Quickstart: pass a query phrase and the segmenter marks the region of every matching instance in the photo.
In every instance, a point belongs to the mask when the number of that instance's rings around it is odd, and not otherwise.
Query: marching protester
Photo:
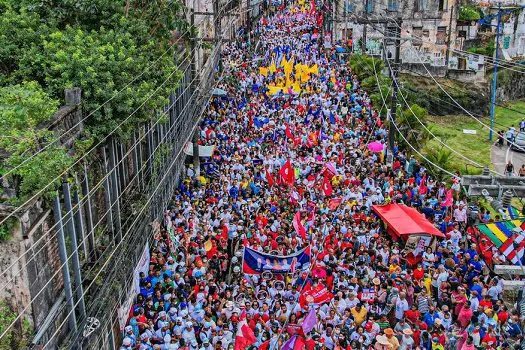
[[[149,271],[139,276],[140,291],[134,301],[122,342],[122,349],[359,349],[467,349],[481,346],[490,349],[518,343],[523,334],[517,311],[502,304],[501,282],[486,271],[475,236],[467,220],[468,202],[460,197],[459,178],[445,184],[435,180],[419,162],[398,145],[393,164],[387,164],[385,154],[387,132],[384,121],[348,64],[339,60],[332,49],[326,49],[320,31],[322,16],[315,4],[282,6],[276,14],[262,19],[258,25],[259,41],[256,52],[246,49],[245,43],[229,43],[224,50],[224,78],[219,85],[228,95],[214,98],[200,124],[200,146],[215,146],[215,151],[200,171],[188,166],[151,248]],[[408,251],[403,242],[393,239],[374,210],[377,205],[401,203],[421,211],[433,222],[442,222],[443,239]]]

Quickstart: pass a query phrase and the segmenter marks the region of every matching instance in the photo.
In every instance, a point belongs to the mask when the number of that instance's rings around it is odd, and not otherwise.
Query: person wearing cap
[[[383,332],[387,339],[387,340],[389,343],[392,350],[398,350],[400,345],[398,338],[394,335],[394,332],[392,328],[386,328]]]
[[[134,333],[131,325],[129,325],[124,328],[125,336],[125,337],[129,339],[131,343],[131,347],[135,347],[137,343],[137,338]]]
[[[201,345],[200,350],[212,350],[213,348],[213,347],[210,343],[209,339],[207,337],[203,339],[202,340],[202,347]]]
[[[414,332],[409,328],[405,328],[402,333],[399,350],[406,350],[415,349],[416,347],[415,340],[414,342],[413,336]]]
[[[130,338],[129,337],[125,337],[122,342],[122,346],[118,349],[121,350],[132,350],[134,347],[134,345],[132,345],[132,342]]]
[[[191,321],[187,321],[184,325],[185,327],[183,331],[182,332],[182,337],[188,345],[189,344],[194,340],[196,341],[196,338],[194,329],[193,324]]]
[[[139,349],[140,350],[152,350],[154,349],[153,346],[150,341],[150,337],[149,337],[148,333],[143,333],[140,338],[141,338]]]

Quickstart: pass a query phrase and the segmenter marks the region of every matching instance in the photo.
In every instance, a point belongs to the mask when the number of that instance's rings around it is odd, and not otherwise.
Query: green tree
[[[426,156],[427,160],[443,169],[451,172],[454,171],[453,165],[453,155],[451,151],[442,146],[438,148],[433,148],[427,149]],[[444,171],[429,163],[429,169],[438,179],[443,180],[449,176]]]
[[[381,59],[366,55],[356,54],[358,55],[352,55],[350,59],[349,64],[353,73],[357,76],[359,80],[363,81],[367,78],[375,76],[374,71],[374,66],[378,76],[384,67],[384,63]]]
[[[4,173],[8,170],[13,170],[8,178],[12,180],[13,185],[18,195],[18,200],[29,194],[35,189],[45,188],[56,176],[67,168],[74,160],[63,146],[58,143],[51,143],[55,136],[51,131],[37,127],[49,121],[57,109],[58,101],[52,98],[35,82],[23,82],[25,83],[0,88],[0,140],[0,148],[7,152],[7,157],[2,163],[0,171]],[[43,151],[39,152],[45,144],[51,144]]]
[[[416,104],[411,104],[410,108],[403,108],[397,118],[396,122],[401,132],[405,137],[408,143],[409,143],[415,147],[421,149],[429,138],[429,134],[420,123],[426,126],[425,118],[428,114],[426,109]],[[417,120],[421,120],[421,123]]]

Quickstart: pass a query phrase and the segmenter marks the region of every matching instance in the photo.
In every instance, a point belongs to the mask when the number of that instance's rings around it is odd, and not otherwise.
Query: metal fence
[[[199,74],[193,73],[190,64],[183,67],[182,76],[165,109],[154,114],[151,122],[137,126],[127,143],[112,137],[89,163],[85,163],[81,172],[77,173],[73,180],[64,184],[55,199],[55,228],[61,259],[59,266],[62,278],[63,292],[33,340],[33,348],[102,349],[115,349],[120,335],[118,308],[128,300],[133,292],[133,272],[147,243],[153,244],[153,221],[161,218],[171,199],[184,167],[184,147],[196,127],[211,94],[220,55],[220,49],[217,45]],[[92,332],[85,332],[97,319],[99,326]]]

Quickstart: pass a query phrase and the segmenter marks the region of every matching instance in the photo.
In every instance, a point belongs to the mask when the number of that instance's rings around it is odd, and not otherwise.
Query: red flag
[[[286,124],[285,133],[288,139],[293,140],[295,143],[294,137],[292,133],[288,124]]]
[[[268,340],[264,342],[259,346],[259,350],[268,350],[269,348],[269,346],[270,340]]]
[[[311,4],[310,13],[312,14],[316,12],[316,4],[315,0],[311,0]]]
[[[333,189],[331,183],[329,179],[325,177],[323,181],[322,187],[324,192],[325,196],[329,196],[332,195],[333,191]]]
[[[263,229],[268,223],[268,219],[265,217],[261,215],[260,215],[256,217],[256,222],[259,229]]]
[[[325,303],[330,302],[334,297],[322,283],[319,283],[316,287],[307,289],[306,292],[304,287],[300,296],[299,301],[302,307],[304,307],[310,303],[317,304],[319,305]]]
[[[339,207],[339,206],[342,202],[342,197],[331,198],[328,204],[329,209],[332,211],[333,211]]]
[[[229,229],[227,224],[224,224],[222,228],[221,234],[220,238],[226,240],[228,239],[228,235]]]
[[[301,214],[299,210],[294,216],[293,221],[293,225],[297,233],[302,239],[306,239],[306,230],[304,226],[301,222]]]
[[[452,206],[453,202],[453,196],[452,189],[448,189],[446,193],[446,198],[444,204],[445,207],[449,207]]]
[[[292,185],[294,184],[295,176],[294,170],[291,164],[290,160],[288,160],[279,171],[279,173],[281,177],[283,182],[291,186]]]
[[[246,319],[246,311],[243,310],[240,317],[240,321],[237,327],[237,331],[235,337],[235,341],[234,350],[245,350],[249,346],[253,344],[257,341],[253,331],[248,325]]]
[[[275,182],[271,174],[267,168],[265,171],[265,173],[266,179],[268,183],[268,184],[270,187],[274,185]]]
[[[426,185],[426,173],[422,178],[420,182],[419,189],[419,194],[423,195],[427,193],[428,191],[428,187]]]

